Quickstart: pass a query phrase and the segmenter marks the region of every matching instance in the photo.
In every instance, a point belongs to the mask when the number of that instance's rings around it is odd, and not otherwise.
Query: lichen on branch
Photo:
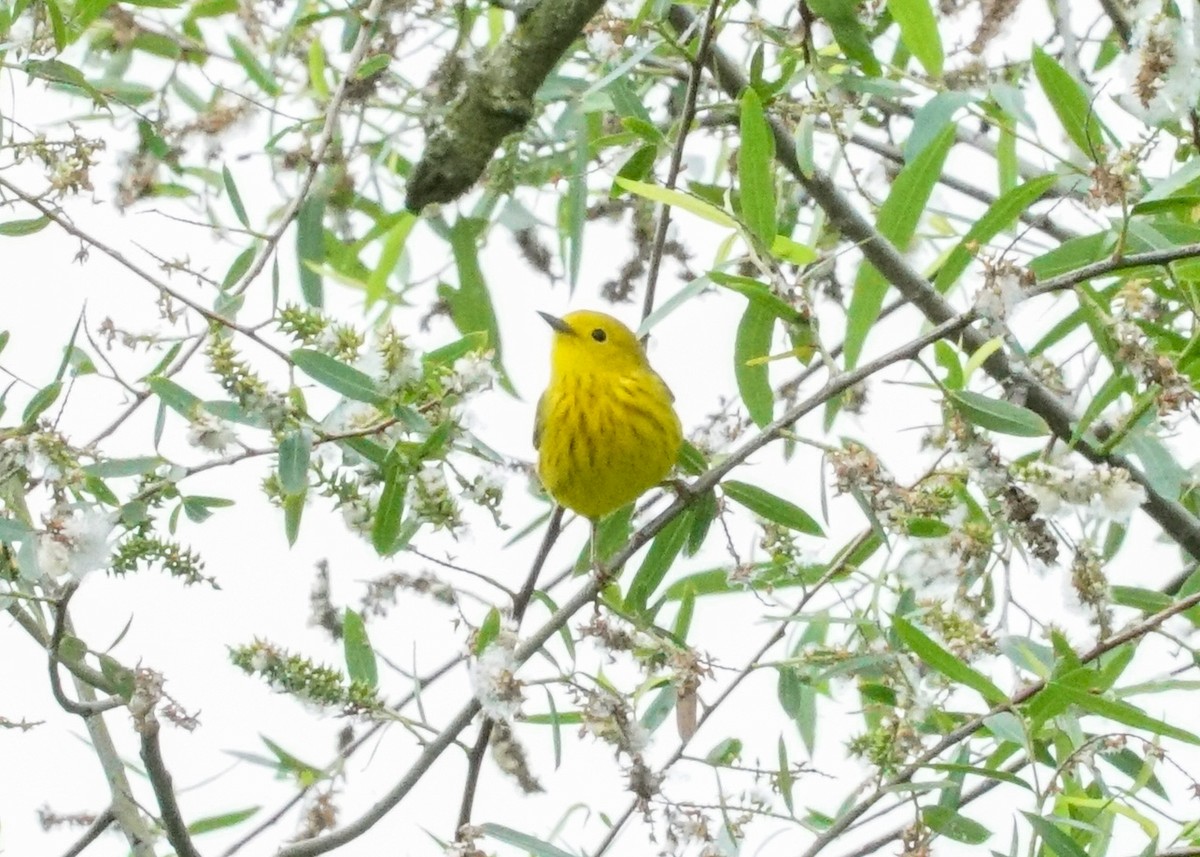
[[[427,204],[449,202],[466,192],[477,181],[505,137],[522,129],[535,115],[534,95],[552,69],[602,5],[604,0],[541,0],[518,13],[518,24],[508,37],[485,57],[477,70],[468,75],[462,89],[445,116],[430,133],[424,150],[408,181],[406,207],[417,213]]]

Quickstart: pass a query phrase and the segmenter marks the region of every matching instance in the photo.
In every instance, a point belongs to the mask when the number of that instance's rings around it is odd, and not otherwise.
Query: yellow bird
[[[560,318],[539,312],[553,329],[550,382],[537,407],[533,442],[539,453],[538,472],[545,487],[557,502],[594,522],[628,504],[665,478],[676,461],[682,441],[681,425],[673,406],[673,395],[662,378],[652,369],[634,333],[611,315],[593,311],[577,311]]]

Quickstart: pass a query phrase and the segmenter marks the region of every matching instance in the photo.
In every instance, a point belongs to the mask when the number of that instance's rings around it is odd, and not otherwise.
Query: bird
[[[666,477],[675,464],[682,444],[682,428],[669,387],[651,366],[635,334],[619,320],[601,311],[579,310],[560,317],[539,313],[552,329],[550,381],[537,406],[532,443],[538,452],[538,474],[549,495],[559,504],[592,521],[592,549],[594,558],[597,521],[630,503]]]

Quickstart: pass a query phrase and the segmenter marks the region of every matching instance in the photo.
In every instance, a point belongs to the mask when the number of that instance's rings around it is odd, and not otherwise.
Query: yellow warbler
[[[676,460],[682,441],[681,425],[673,407],[673,396],[662,378],[651,368],[636,335],[613,316],[593,311],[577,311],[560,318],[540,312],[553,329],[550,383],[538,403],[533,442],[539,453],[538,472],[547,490],[557,502],[594,522],[637,498],[648,489],[663,480]]]

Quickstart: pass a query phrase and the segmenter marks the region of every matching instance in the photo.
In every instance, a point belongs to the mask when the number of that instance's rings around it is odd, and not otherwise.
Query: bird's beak
[[[538,311],[538,313],[556,332],[566,335],[575,335],[575,330],[562,319],[547,313]]]

